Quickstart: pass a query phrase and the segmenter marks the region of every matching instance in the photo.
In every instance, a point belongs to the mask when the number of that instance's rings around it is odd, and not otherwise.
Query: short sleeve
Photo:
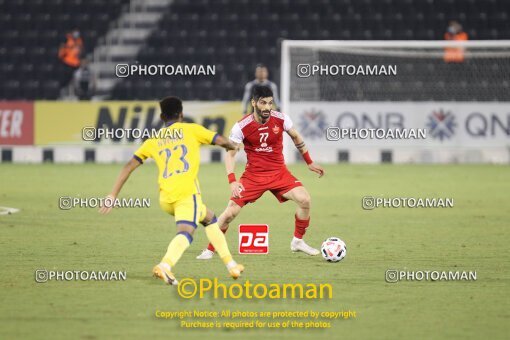
[[[232,141],[239,144],[243,142],[244,136],[240,127],[238,123],[235,123],[231,131],[229,138]]]
[[[218,133],[212,131],[200,125],[196,124],[194,126],[194,133],[197,140],[200,144],[214,144],[215,140],[218,135]]]
[[[148,139],[136,150],[133,157],[142,164],[147,158],[151,157],[151,151],[150,153],[151,148],[149,142],[150,144],[150,139]]]
[[[286,131],[290,130],[293,126],[293,123],[290,117],[286,114],[284,114],[284,130]]]

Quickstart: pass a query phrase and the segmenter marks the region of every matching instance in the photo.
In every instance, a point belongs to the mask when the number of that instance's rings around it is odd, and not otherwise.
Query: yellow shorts
[[[206,207],[203,203],[200,194],[194,194],[183,199],[178,200],[170,203],[166,198],[165,192],[162,191],[160,194],[160,205],[163,211],[164,211],[175,217],[176,224],[186,224],[191,225],[195,228],[197,228],[198,223],[204,219],[207,211]]]

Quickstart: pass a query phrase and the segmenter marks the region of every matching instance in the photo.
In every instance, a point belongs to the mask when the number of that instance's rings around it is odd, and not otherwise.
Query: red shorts
[[[244,186],[244,190],[241,193],[241,198],[237,198],[231,197],[230,199],[241,207],[242,207],[248,203],[253,203],[265,193],[268,189],[277,198],[280,203],[287,201],[288,200],[282,196],[293,188],[302,186],[301,182],[286,169],[275,175],[266,176],[256,175],[256,176],[246,172],[240,177],[240,183]]]

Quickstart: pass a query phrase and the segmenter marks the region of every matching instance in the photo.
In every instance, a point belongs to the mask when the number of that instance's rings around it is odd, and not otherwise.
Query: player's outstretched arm
[[[297,130],[291,127],[287,132],[293,141],[293,142],[303,157],[303,158],[307,164],[309,169],[318,174],[321,178],[325,173],[323,168],[319,165],[313,162],[309,154],[303,139]]]
[[[233,151],[237,151],[239,147],[238,144],[234,143],[228,139],[221,135],[217,135],[217,136],[215,139],[214,144],[220,146],[224,148],[228,151],[232,150]]]
[[[111,200],[115,200],[120,192],[123,186],[129,177],[132,172],[142,163],[133,158],[122,168],[122,169],[116,180],[112,190],[110,194],[105,198]],[[111,204],[108,206],[101,206],[99,210],[100,214],[107,214],[113,209]]]

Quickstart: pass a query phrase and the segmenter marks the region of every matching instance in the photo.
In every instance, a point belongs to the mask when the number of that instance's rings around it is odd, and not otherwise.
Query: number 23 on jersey
[[[186,157],[188,151],[186,145],[182,144],[178,144],[180,145],[175,145],[172,149],[168,148],[159,151],[159,156],[165,157],[165,167],[162,176],[164,178],[170,177],[174,174],[179,174],[187,172],[189,169],[189,164],[185,157]],[[181,151],[179,156],[178,157],[179,151]]]

